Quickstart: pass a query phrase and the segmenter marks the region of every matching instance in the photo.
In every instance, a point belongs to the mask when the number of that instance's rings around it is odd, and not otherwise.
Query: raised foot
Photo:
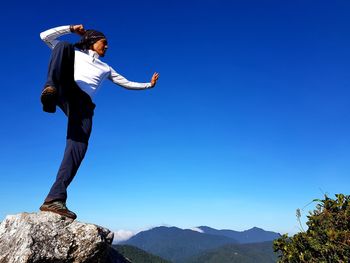
[[[51,86],[46,86],[48,87],[45,87],[41,94],[41,97],[40,97],[42,105],[43,105],[43,111],[50,113],[54,113],[56,110],[57,97],[57,93],[56,88],[55,88]]]

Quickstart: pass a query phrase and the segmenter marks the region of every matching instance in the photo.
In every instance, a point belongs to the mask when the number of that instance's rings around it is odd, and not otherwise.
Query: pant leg
[[[52,186],[50,191],[45,201],[60,200],[66,201],[67,197],[67,189],[69,185],[72,181],[76,174],[80,165],[83,160],[87,150],[88,146],[88,142],[80,141],[75,140],[69,137],[67,137],[65,150],[63,159],[59,168],[57,175],[56,180]],[[88,139],[92,124],[92,118],[82,119],[82,128],[89,132],[83,136]],[[70,126],[68,123],[68,130]]]
[[[68,107],[68,117],[67,138],[64,156],[57,174],[56,180],[53,185],[45,201],[60,200],[67,200],[67,188],[75,176],[81,163],[83,160],[88,147],[88,143],[92,128],[92,124],[94,104],[91,101],[90,97],[84,92],[80,90],[77,90],[77,94],[74,95],[74,101],[69,100]]]
[[[52,86],[56,88],[58,96],[57,103],[67,116],[68,99],[70,95],[71,90],[75,83],[74,80],[74,49],[73,45],[67,42],[61,41],[54,48],[51,54],[48,70],[47,79],[45,86]]]
[[[72,45],[66,42],[61,42],[57,44],[52,53],[49,68],[48,77],[46,85],[51,85],[55,87],[58,93],[58,105],[68,118],[67,137],[66,146],[62,162],[58,171],[56,179],[48,195],[45,200],[46,202],[54,200],[67,200],[67,188],[75,176],[88,148],[88,141],[91,133],[93,113],[95,106],[92,102],[90,96],[81,90],[76,84],[74,80],[74,49]]]

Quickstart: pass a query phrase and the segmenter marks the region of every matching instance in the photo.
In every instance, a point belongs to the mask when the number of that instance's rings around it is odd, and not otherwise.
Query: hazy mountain
[[[133,246],[127,245],[113,245],[112,247],[120,253],[120,254],[129,259],[134,263],[171,263],[171,262],[161,258],[161,257],[148,253],[145,251]]]
[[[209,249],[217,248],[224,245],[229,244],[237,243],[237,241],[228,237],[201,233],[191,230],[185,230],[174,227],[158,227],[150,230],[141,232],[134,236],[130,239],[121,243],[134,246],[153,254],[174,262],[182,262],[187,258],[195,255]]]
[[[215,229],[205,226],[201,226],[197,228],[204,232],[202,233],[228,237],[237,240],[239,244],[240,243],[244,244],[247,243],[255,243],[275,240],[276,239],[280,237],[280,234],[275,232],[267,231],[264,230],[260,228],[255,227],[248,230],[243,231],[239,232],[240,231],[226,230],[219,230]]]
[[[273,251],[273,247],[272,242],[261,242],[263,243],[241,244],[236,244],[226,245],[222,247],[215,249],[206,251],[187,260],[186,263],[273,263],[277,261],[277,255]]]

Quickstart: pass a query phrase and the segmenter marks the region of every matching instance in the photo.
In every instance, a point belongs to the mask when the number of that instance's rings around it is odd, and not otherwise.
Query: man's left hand
[[[159,72],[158,74],[157,72],[153,74],[151,81],[151,87],[153,88],[156,84],[158,80],[159,76]]]

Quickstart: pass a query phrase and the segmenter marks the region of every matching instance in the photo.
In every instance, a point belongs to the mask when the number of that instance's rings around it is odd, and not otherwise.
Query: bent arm
[[[112,68],[111,69],[111,73],[109,77],[110,80],[116,84],[117,84],[127,89],[135,89],[137,90],[151,88],[151,83],[145,83],[133,82],[128,80],[124,77],[118,73]]]
[[[71,33],[71,30],[69,25],[67,26],[61,26],[50,29],[40,33],[40,38],[52,49],[56,46],[59,41],[59,40],[56,39],[63,35]]]

